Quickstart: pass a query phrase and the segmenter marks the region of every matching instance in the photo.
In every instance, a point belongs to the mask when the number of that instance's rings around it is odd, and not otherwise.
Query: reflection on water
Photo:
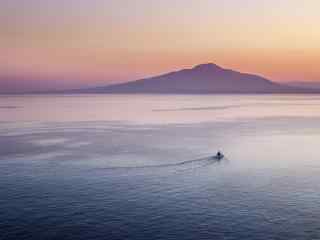
[[[320,239],[319,221],[320,213],[320,154],[318,147],[320,132],[319,124],[320,112],[316,107],[320,102],[320,97],[299,95],[223,95],[213,96],[169,95],[165,96],[147,95],[89,95],[79,96],[30,96],[0,97],[2,106],[19,106],[19,108],[0,108],[0,239],[210,239]],[[228,158],[218,162],[210,157],[221,149]]]
[[[320,101],[320,96],[316,95],[201,95],[197,96],[191,95],[93,95],[61,95],[55,96],[47,95],[45,96],[4,96],[0,97],[1,105],[6,106],[19,106],[19,108],[8,109],[4,108],[0,108],[0,121],[19,122],[23,121],[64,122],[99,121],[121,121],[135,123],[147,123],[151,124],[164,123],[192,123],[223,120],[221,121],[249,118],[282,117],[320,117],[320,111],[317,109]]]

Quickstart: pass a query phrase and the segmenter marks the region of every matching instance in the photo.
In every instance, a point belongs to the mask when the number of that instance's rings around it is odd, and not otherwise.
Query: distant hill
[[[8,76],[0,76],[0,94],[65,94],[90,93],[109,93],[118,94],[141,93],[174,94],[198,94],[251,93],[320,93],[320,85],[292,82],[294,83],[281,84],[271,81],[263,77],[256,75],[243,73],[223,68],[212,63],[198,65],[190,69],[184,69],[153,77],[117,84],[107,85],[107,86],[65,90],[57,90],[51,89],[43,90],[43,84],[39,86],[39,79],[30,79]]]
[[[191,69],[185,69],[178,71],[172,72],[158,76],[124,83],[111,85],[103,87],[99,87],[75,91],[82,93],[159,93],[196,94],[231,93],[310,93],[319,92],[319,90],[309,89],[279,84],[257,75],[242,73],[228,69],[225,69],[212,63],[198,65]]]

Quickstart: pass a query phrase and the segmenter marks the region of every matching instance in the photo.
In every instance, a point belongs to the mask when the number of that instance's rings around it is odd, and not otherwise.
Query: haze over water
[[[0,96],[0,239],[204,239],[320,239],[320,233],[320,153],[318,149],[320,133],[319,125],[320,115],[319,107],[320,97],[316,95],[112,95],[68,95],[4,96]],[[209,158],[220,149],[226,156],[225,160],[217,162]]]

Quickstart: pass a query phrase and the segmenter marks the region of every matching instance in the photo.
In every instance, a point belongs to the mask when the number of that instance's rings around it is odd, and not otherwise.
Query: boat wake
[[[174,163],[163,164],[155,165],[151,165],[131,166],[117,166],[101,168],[104,170],[129,170],[148,169],[154,169],[167,168],[182,167],[187,166],[188,168],[186,169],[192,169],[200,167],[202,167],[221,162],[220,160],[212,157],[203,157],[205,158],[201,158],[190,160]]]

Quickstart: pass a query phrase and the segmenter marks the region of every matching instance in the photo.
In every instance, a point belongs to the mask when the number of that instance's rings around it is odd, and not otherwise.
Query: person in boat
[[[219,151],[218,151],[215,157],[215,158],[219,160],[223,158],[225,156]]]

